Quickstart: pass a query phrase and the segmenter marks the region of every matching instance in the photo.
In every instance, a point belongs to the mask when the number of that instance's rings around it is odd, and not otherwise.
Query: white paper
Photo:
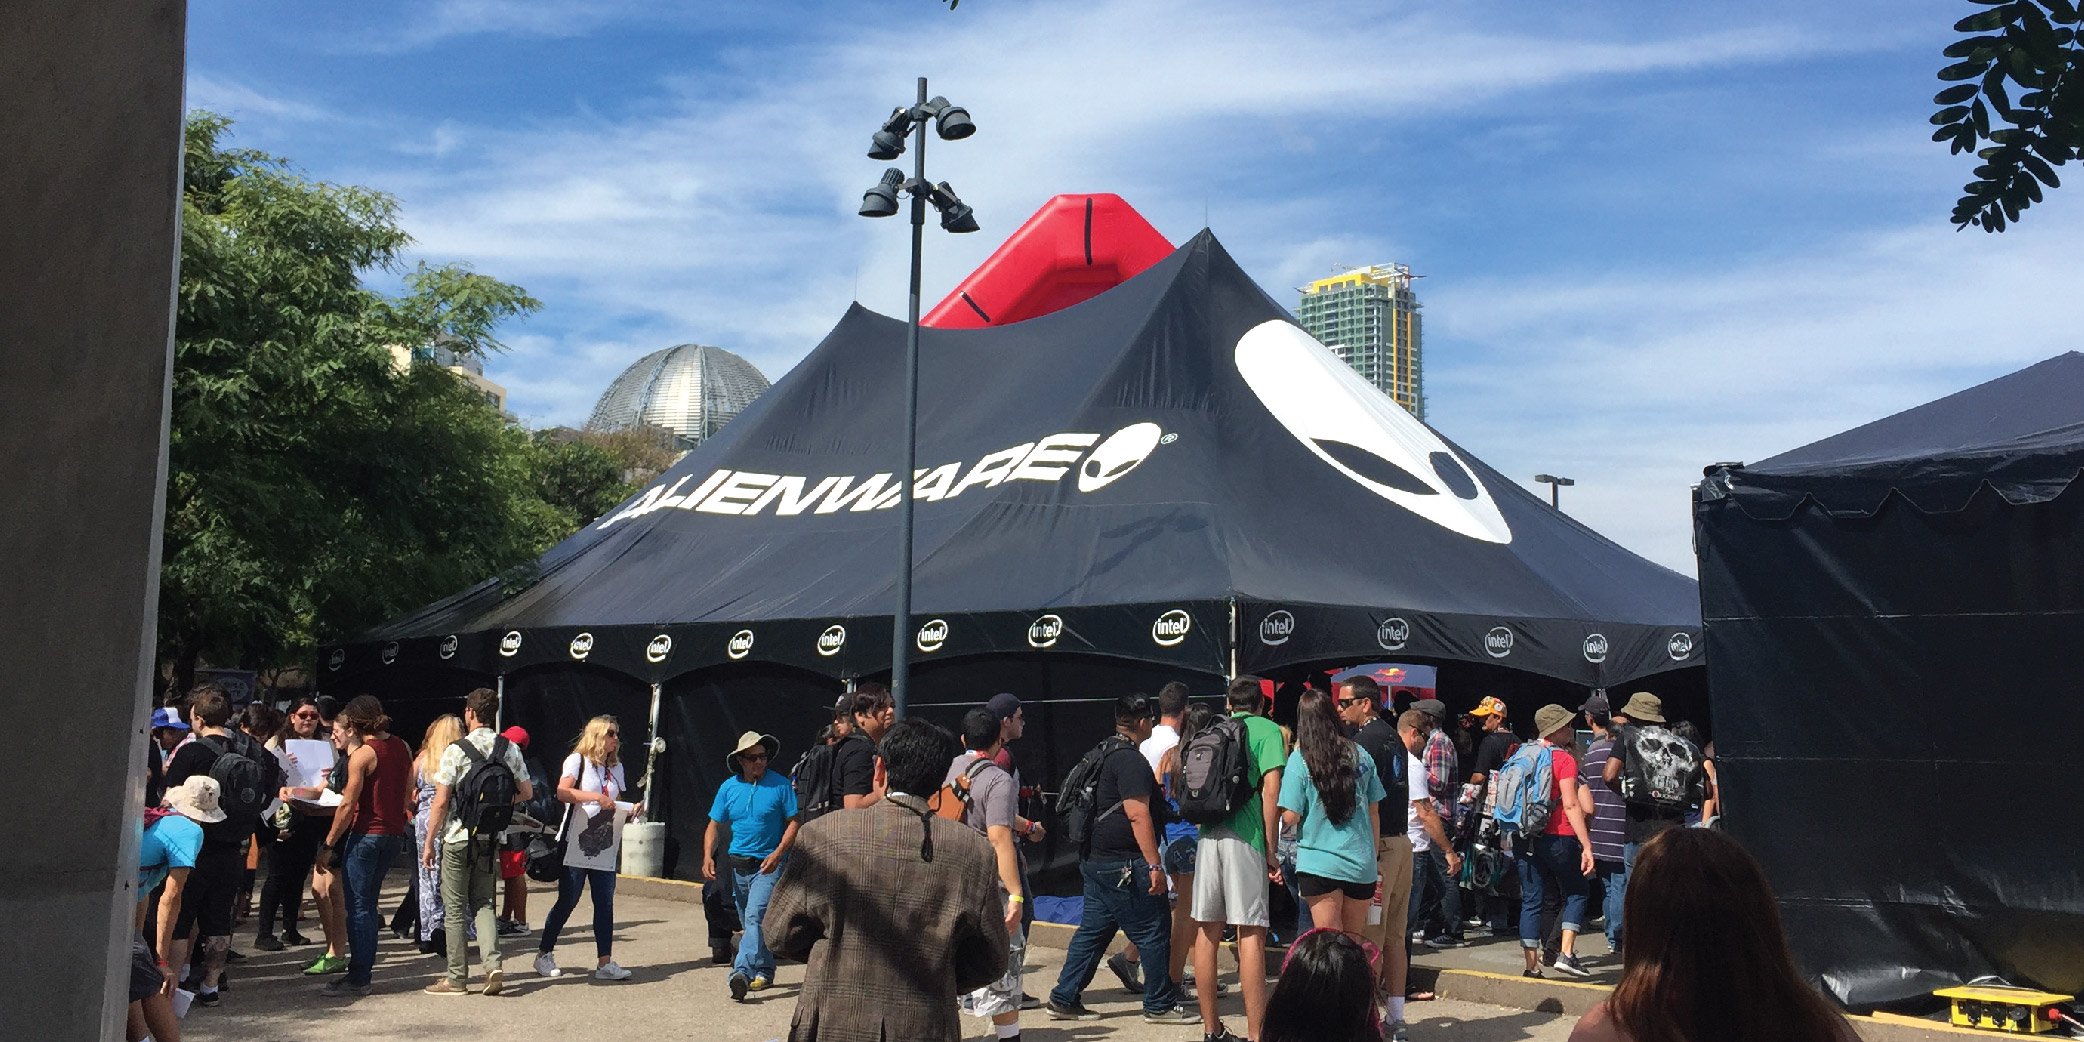
[[[178,1020],[185,1017],[195,997],[195,993],[182,988],[175,988],[171,1002],[173,1010]]]
[[[341,793],[329,789],[324,791],[316,801],[299,801],[303,802],[313,802],[320,807],[332,808],[340,806],[344,801]]]
[[[277,753],[285,772],[285,785],[294,788],[322,788],[335,761],[335,750],[330,741],[321,740],[293,739],[286,742],[283,750]]]

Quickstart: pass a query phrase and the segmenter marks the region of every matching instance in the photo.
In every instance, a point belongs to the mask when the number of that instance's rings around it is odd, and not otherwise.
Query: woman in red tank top
[[[335,730],[346,730],[348,755],[346,783],[325,843],[320,850],[321,863],[339,866],[345,882],[349,948],[348,974],[327,985],[323,992],[336,998],[367,995],[376,953],[379,916],[377,905],[382,883],[409,831],[412,753],[403,741],[388,733],[389,722],[378,699],[365,695],[352,699],[335,720]]]

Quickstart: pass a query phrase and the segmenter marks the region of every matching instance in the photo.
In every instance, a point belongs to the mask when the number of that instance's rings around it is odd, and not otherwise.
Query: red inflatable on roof
[[[1044,315],[1090,299],[1140,273],[1173,252],[1173,245],[1125,201],[1114,194],[1056,195],[1017,230],[993,254],[921,320],[923,326],[955,329],[1005,325]]]

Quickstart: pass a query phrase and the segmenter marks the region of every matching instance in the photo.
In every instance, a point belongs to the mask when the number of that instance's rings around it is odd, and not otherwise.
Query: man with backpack
[[[498,709],[498,695],[490,688],[478,688],[466,695],[463,716],[468,733],[443,752],[434,775],[436,790],[430,809],[423,863],[431,867],[438,865],[447,943],[447,974],[424,990],[430,994],[449,996],[468,994],[467,918],[474,917],[480,957],[486,969],[483,993],[496,996],[504,987],[495,906],[499,893],[498,852],[502,836],[512,823],[515,806],[534,797],[527,766],[519,748],[490,728]]]
[[[1476,747],[1472,769],[1459,801],[1461,818],[1455,837],[1458,847],[1467,850],[1475,842],[1494,843],[1491,837],[1480,837],[1487,819],[1484,809],[1488,804],[1489,784],[1492,777],[1520,745],[1520,738],[1507,727],[1508,706],[1497,696],[1485,696],[1470,713],[1479,723],[1483,733]],[[1507,935],[1510,913],[1506,896],[1472,889],[1478,908],[1492,936],[1501,937]]]
[[[1268,697],[1258,677],[1240,675],[1229,683],[1225,700],[1230,713],[1179,747],[1177,795],[1182,817],[1200,826],[1191,913],[1198,927],[1194,958],[1202,1023],[1207,1042],[1230,1042],[1237,1038],[1222,1025],[1217,1012],[1217,955],[1225,925],[1237,928],[1237,953],[1249,1038],[1257,1038],[1267,1002],[1265,955],[1269,924],[1269,885],[1283,879],[1271,838],[1277,836],[1277,804],[1287,752],[1279,727],[1260,713]]]
[[[1614,739],[1610,755],[1601,770],[1604,783],[1623,798],[1625,815],[1623,855],[1624,869],[1633,866],[1639,848],[1662,831],[1684,824],[1688,809],[1706,795],[1706,772],[1700,747],[1668,728],[1660,697],[1647,692],[1636,692],[1611,717]]]
[[[192,777],[207,776],[218,782],[224,818],[203,826],[204,839],[187,882],[173,934],[174,950],[166,953],[169,962],[178,967],[187,962],[200,971],[192,974],[197,1005],[216,1005],[233,926],[234,905],[244,872],[244,845],[260,827],[260,817],[284,781],[280,762],[257,741],[228,727],[233,711],[223,688],[208,682],[195,688],[187,701],[192,739],[179,747],[167,764],[164,780],[168,788],[179,786]]]
[[[1005,909],[1004,922],[1009,938],[1009,961],[1006,973],[996,981],[958,997],[958,1005],[966,1014],[990,1019],[997,1039],[1019,1039],[1019,1013],[1023,1005],[1022,977],[1026,943],[1020,920],[1027,900],[1021,857],[1015,837],[1017,791],[1013,776],[995,761],[1003,743],[1002,719],[989,708],[971,709],[963,718],[961,738],[966,751],[953,759],[937,800],[937,815],[956,818],[986,837],[992,847]]]
[[[809,811],[810,818],[829,810],[866,808],[879,801],[884,794],[875,790],[873,782],[877,745],[895,721],[894,699],[889,690],[880,684],[862,682],[854,690],[849,708],[850,729],[833,747],[831,795]]]
[[[1118,697],[1114,711],[1115,733],[1086,754],[1067,777],[1057,810],[1063,817],[1064,837],[1079,845],[1084,904],[1080,925],[1068,944],[1060,977],[1044,1007],[1050,1019],[1088,1021],[1098,1017],[1081,1000],[1118,928],[1144,954],[1143,1016],[1152,1023],[1191,1023],[1195,1018],[1182,1002],[1180,990],[1170,976],[1170,923],[1165,876],[1157,842],[1165,802],[1157,794],[1154,776],[1137,746],[1150,737],[1156,718],[1155,702],[1146,694]]]

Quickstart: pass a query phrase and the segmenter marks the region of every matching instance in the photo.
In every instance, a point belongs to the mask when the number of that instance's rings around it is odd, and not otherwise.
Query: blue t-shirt
[[[1353,812],[1344,823],[1334,823],[1321,803],[1300,749],[1290,754],[1285,767],[1279,799],[1280,808],[1301,815],[1296,869],[1301,872],[1346,882],[1365,884],[1377,881],[1376,839],[1369,813],[1370,807],[1384,799],[1386,794],[1371,756],[1356,744],[1349,746],[1358,759],[1358,801]]]
[[[172,868],[193,868],[203,840],[203,830],[197,822],[179,814],[170,814],[159,819],[143,831],[140,847],[139,894],[141,900],[164,881]]]
[[[778,847],[788,820],[798,814],[796,794],[790,780],[779,772],[768,770],[755,782],[748,782],[739,774],[727,779],[718,790],[709,813],[710,820],[731,826],[732,833],[728,853],[733,856],[764,859]]]

